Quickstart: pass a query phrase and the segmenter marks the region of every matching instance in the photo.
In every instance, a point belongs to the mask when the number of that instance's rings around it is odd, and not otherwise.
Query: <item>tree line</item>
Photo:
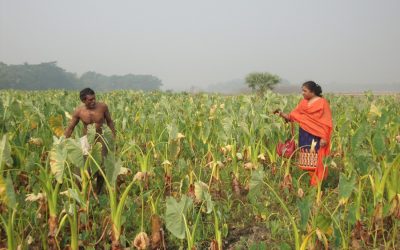
[[[57,62],[49,62],[37,64],[30,64],[10,65],[0,62],[0,89],[12,89],[35,90],[58,89],[65,89],[70,90],[81,89],[85,87],[90,87],[98,91],[108,91],[120,89],[145,90],[145,91],[154,90],[159,90],[162,85],[162,81],[157,77],[150,75],[136,75],[132,74],[107,76],[91,71],[85,73],[79,77],[75,74],[67,71],[57,65]]]

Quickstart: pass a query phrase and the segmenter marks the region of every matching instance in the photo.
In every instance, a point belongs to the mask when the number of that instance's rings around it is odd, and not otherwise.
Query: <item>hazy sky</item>
[[[115,74],[153,74],[163,80],[164,88],[187,89],[193,85],[205,88],[207,85],[243,77],[251,71],[266,71],[277,74],[293,83],[300,83],[305,80],[314,79],[323,85],[337,83],[400,83],[400,1],[344,0],[259,1],[251,0],[234,1],[204,0],[199,1],[181,0],[148,1],[52,0],[0,0],[0,60],[8,64],[34,63],[57,61],[59,66],[79,74],[91,70],[108,75]]]

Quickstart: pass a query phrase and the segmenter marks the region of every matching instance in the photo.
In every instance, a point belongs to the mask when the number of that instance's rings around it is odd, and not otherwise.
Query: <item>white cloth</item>
[[[91,148],[89,143],[88,140],[88,139],[87,135],[84,136],[80,138],[81,147],[83,155],[87,156],[88,155]]]

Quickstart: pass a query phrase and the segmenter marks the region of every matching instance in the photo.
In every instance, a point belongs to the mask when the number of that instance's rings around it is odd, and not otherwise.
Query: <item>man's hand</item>
[[[78,123],[80,119],[79,113],[79,109],[78,109],[76,110],[75,110],[71,120],[67,128],[64,133],[65,138],[69,138],[71,135],[74,129]]]
[[[320,142],[320,147],[325,147],[327,145],[327,141],[325,139],[321,139]]]
[[[105,115],[106,122],[108,126],[112,132],[113,138],[115,141],[116,137],[116,132],[113,120],[112,120],[107,104],[105,107],[104,117]]]

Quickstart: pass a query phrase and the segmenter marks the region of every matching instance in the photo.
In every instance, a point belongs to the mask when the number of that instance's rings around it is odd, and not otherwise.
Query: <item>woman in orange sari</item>
[[[315,186],[320,181],[326,178],[328,172],[323,163],[324,158],[329,155],[330,149],[330,142],[333,126],[331,112],[328,101],[322,97],[322,90],[319,85],[312,81],[307,81],[302,86],[302,94],[304,98],[290,114],[286,114],[280,111],[276,112],[286,120],[292,122],[297,122],[299,125],[299,146],[304,150],[310,150],[312,141],[316,142],[315,150],[318,154],[317,165],[315,169],[308,169],[311,179],[311,185]]]

